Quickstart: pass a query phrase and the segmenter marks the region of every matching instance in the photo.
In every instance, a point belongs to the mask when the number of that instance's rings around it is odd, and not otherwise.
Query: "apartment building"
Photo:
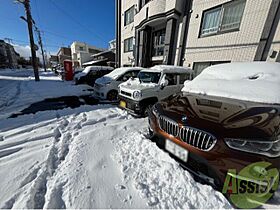
[[[82,42],[78,42],[76,41],[72,43],[71,48],[72,56],[72,60],[76,68],[77,67],[82,67],[84,63],[86,63],[90,61],[92,61],[92,55],[102,52],[105,49],[98,48],[94,46],[92,46]]]
[[[3,40],[0,40],[0,68],[16,68],[18,67],[18,63],[19,55],[15,50],[13,46],[7,43]]]
[[[279,10],[280,4],[278,0],[191,0],[117,0],[116,10],[117,18],[117,28],[116,32],[117,36],[117,53],[116,60],[119,66],[128,66],[133,65],[147,67],[157,64],[161,64],[182,65],[194,68],[198,75],[206,66],[227,62],[263,60],[274,61],[279,61],[280,53],[280,41]]]
[[[58,59],[58,63],[62,66],[64,65],[64,61],[66,60],[70,60],[72,59],[71,48],[67,47],[61,47],[58,52],[57,55]]]

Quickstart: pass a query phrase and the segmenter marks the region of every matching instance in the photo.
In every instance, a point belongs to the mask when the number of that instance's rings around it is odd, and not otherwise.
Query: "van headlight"
[[[242,151],[252,153],[263,155],[273,158],[278,157],[280,156],[280,138],[273,142],[266,142],[254,141],[243,139],[234,139],[226,138],[225,141],[228,146],[233,149]]]
[[[134,91],[133,94],[133,98],[135,99],[139,99],[143,96],[142,95],[141,91]]]

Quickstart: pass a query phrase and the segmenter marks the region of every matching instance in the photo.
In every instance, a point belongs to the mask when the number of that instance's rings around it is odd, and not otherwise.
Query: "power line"
[[[57,33],[49,31],[43,29],[42,32],[49,34],[53,36],[59,37],[71,42],[74,40],[68,37],[66,37]]]
[[[98,34],[97,33],[90,30],[89,27],[86,26],[77,20],[72,16],[60,7],[52,0],[49,1],[59,10],[65,15],[72,19],[73,21],[81,27],[88,31],[89,32],[96,35],[98,39],[99,38],[102,41],[107,44],[107,41],[106,41]]]

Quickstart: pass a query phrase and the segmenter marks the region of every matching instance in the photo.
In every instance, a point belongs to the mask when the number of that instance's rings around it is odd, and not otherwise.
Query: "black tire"
[[[149,113],[152,108],[153,105],[150,104],[146,106],[143,114],[145,116],[143,117],[148,117]]]
[[[118,91],[114,90],[113,90],[109,91],[109,93],[107,95],[107,100],[112,101],[116,101],[118,98]]]

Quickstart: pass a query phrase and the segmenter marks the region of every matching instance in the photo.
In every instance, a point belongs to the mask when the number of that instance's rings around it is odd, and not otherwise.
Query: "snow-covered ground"
[[[63,96],[76,96],[89,94],[88,90],[90,87],[86,85],[76,86],[71,82],[67,82],[63,81],[52,72],[40,72],[40,82],[35,82],[33,75],[33,70],[1,70],[0,73],[0,120],[8,117],[13,113],[20,111],[35,102],[38,102],[42,100],[47,98],[51,98]]]
[[[230,208],[229,204],[222,194],[213,190],[210,186],[199,184],[171,158],[143,135],[146,130],[147,124],[147,119],[134,119],[125,112],[117,108],[106,105],[100,106],[86,106],[75,109],[66,109],[58,111],[47,111],[2,121],[0,128],[0,187],[1,191],[0,202],[0,208],[125,208]]]

